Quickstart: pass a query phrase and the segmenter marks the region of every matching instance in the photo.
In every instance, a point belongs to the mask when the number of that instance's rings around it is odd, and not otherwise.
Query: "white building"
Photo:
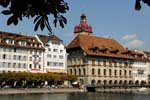
[[[148,58],[146,53],[141,50],[131,50],[130,53],[132,56],[138,57],[142,57],[144,59],[134,59],[133,63],[132,72],[133,82],[137,84],[145,84],[145,82],[148,83],[149,77],[148,77],[150,73],[149,74],[150,70],[149,72],[150,68],[150,60]]]
[[[41,43],[39,43],[35,37],[22,35],[21,34],[17,34],[4,32],[0,32],[0,72],[41,72],[39,73],[43,72],[43,56],[44,48],[43,48]]]
[[[36,36],[38,40],[43,44],[41,45],[45,48],[44,57],[44,72],[60,73],[67,73],[67,69],[66,64],[67,66],[66,62],[67,64],[67,55],[65,45],[64,46],[63,41],[56,36],[54,35],[47,35],[49,36],[43,35],[38,35]]]
[[[135,60],[133,64],[132,72],[133,74],[133,82],[137,84],[140,84],[144,82],[144,83],[147,82],[148,82],[148,67],[147,63],[148,65],[147,61],[142,61],[138,60],[138,61]]]

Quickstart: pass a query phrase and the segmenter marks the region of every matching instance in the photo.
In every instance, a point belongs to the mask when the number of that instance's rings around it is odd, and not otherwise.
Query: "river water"
[[[59,93],[43,94],[18,94],[4,95],[0,95],[0,100],[150,100],[150,94],[140,94],[124,93],[94,93],[87,92],[83,93]]]

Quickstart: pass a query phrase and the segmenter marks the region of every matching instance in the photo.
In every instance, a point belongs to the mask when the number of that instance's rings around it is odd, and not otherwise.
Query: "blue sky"
[[[134,10],[135,0],[65,0],[68,4],[70,9],[69,10],[64,16],[66,16],[68,22],[67,23],[63,29],[58,26],[59,27],[55,28],[54,29],[53,24],[51,24],[53,28],[53,33],[62,39],[66,45],[73,39],[73,36],[74,26],[79,24],[80,20],[80,14],[85,13],[87,17],[88,24],[92,25],[93,31],[93,35],[104,37],[111,37],[118,41],[120,43],[125,47],[132,49],[146,50],[150,51],[150,20],[148,20],[150,17],[150,7],[149,7],[144,4],[142,4],[142,10],[138,12]],[[0,14],[0,31],[19,33],[30,35],[41,34],[48,34],[48,30],[41,31],[39,30],[35,32],[34,31],[33,19],[27,19],[26,18],[16,26],[12,25],[8,26],[6,25],[7,19],[8,17],[4,16]]]

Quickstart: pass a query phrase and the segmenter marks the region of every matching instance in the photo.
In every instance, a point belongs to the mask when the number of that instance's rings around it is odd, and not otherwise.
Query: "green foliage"
[[[67,75],[66,80],[70,81],[71,82],[78,80],[76,79],[78,78],[74,75]]]
[[[64,26],[67,22],[66,18],[61,14],[63,14],[67,12],[67,10],[69,10],[68,4],[63,0],[0,0],[0,6],[1,6],[5,9],[2,12],[2,14],[7,15],[12,15],[8,18],[7,22],[7,26],[8,25],[12,24],[17,25],[19,21],[22,21],[23,17],[32,18],[34,18],[34,22],[35,26],[34,31],[37,31],[40,26],[41,31],[42,30],[46,27],[50,32],[52,31],[51,28],[49,21],[48,16],[53,16],[54,20],[53,22],[55,27],[57,26],[57,22],[59,22],[59,25],[63,28]]]
[[[77,77],[73,75],[60,74],[46,73],[35,73],[19,72],[17,73],[11,72],[7,73],[0,73],[0,83],[5,82],[6,82],[6,85],[9,85],[13,87],[15,82],[21,82],[26,81],[27,85],[28,85],[32,86],[30,85],[34,84],[34,86],[39,86],[46,81],[50,84],[54,84],[54,82],[57,82],[62,83],[66,80],[67,80],[72,82],[77,80]]]

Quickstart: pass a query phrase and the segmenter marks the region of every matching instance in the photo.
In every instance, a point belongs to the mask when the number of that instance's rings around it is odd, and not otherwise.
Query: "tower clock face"
[[[83,19],[84,23],[86,20],[87,19]]]

